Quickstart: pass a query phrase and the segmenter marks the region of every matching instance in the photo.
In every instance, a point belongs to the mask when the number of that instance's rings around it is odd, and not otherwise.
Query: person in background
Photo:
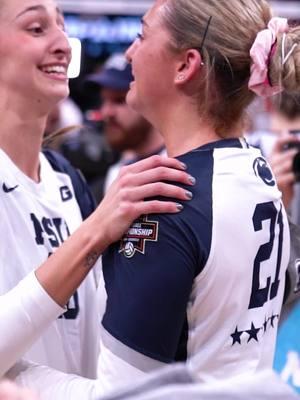
[[[296,93],[283,93],[260,102],[260,110],[255,113],[251,112],[250,120],[254,122],[247,131],[247,140],[252,145],[260,148],[262,152],[268,159],[270,163],[277,180],[278,186],[282,193],[284,203],[288,210],[291,221],[297,224],[300,224],[300,214],[298,198],[299,186],[298,182],[300,175],[297,169],[297,159],[296,155],[299,151],[300,137],[300,94]],[[263,128],[257,129],[257,119],[262,119],[262,116],[265,121]]]
[[[47,118],[44,136],[46,138],[50,136],[56,132],[69,127],[77,127],[77,130],[74,129],[64,135],[57,136],[55,141],[51,143],[51,147],[55,150],[60,151],[60,147],[63,142],[68,139],[68,134],[70,137],[79,135],[78,129],[82,126],[83,122],[83,115],[80,109],[70,97],[68,97],[57,104],[51,111]]]
[[[84,115],[74,101],[69,97],[58,103],[53,109],[48,116],[44,135],[43,148],[49,149],[53,149],[62,154],[75,168],[79,169],[89,186],[95,177],[104,176],[109,166],[115,161],[116,157],[105,141],[100,127],[93,126],[90,122],[86,121]]]
[[[102,68],[98,73],[91,75],[87,78],[87,83],[91,84],[98,89],[100,100],[100,106],[99,110],[103,124],[103,132],[106,140],[111,149],[120,154],[120,160],[109,168],[104,183],[99,180],[93,181],[91,187],[97,201],[100,201],[103,195],[117,176],[122,165],[126,165],[145,158],[155,154],[161,154],[165,152],[163,139],[159,132],[145,119],[125,103],[130,84],[133,80],[131,66],[127,61],[124,54],[120,53],[115,53],[106,61]]]
[[[270,164],[277,179],[278,185],[283,194],[283,199],[288,210],[292,222],[300,226],[300,186],[299,182],[300,176],[300,160],[299,156],[300,148],[300,93],[294,93],[290,95],[286,94],[272,98],[270,104],[270,131],[274,132],[277,137],[269,157]]]

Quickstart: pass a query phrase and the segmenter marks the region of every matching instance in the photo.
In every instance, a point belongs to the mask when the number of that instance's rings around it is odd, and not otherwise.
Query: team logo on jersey
[[[256,158],[253,164],[253,168],[256,176],[261,178],[264,183],[269,186],[275,186],[275,181],[271,170],[266,160],[262,157],[257,157],[259,158]]]
[[[63,186],[61,187],[60,188],[60,192],[62,201],[65,202],[72,199],[73,196],[71,191],[68,186]]]
[[[14,186],[10,187],[7,186],[6,183],[3,183],[2,188],[5,193],[9,193],[13,191],[19,186],[18,184]]]
[[[124,236],[121,241],[120,248],[119,252],[124,254],[125,258],[129,258],[133,257],[136,252],[143,254],[145,254],[146,241],[152,241],[156,242],[158,237],[158,222],[148,220],[147,216],[143,216],[135,221]]]

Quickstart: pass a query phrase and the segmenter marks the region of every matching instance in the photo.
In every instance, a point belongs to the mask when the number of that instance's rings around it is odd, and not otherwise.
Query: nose
[[[130,63],[132,62],[132,58],[137,46],[138,40],[139,39],[135,39],[132,43],[128,48],[125,53],[125,56],[128,62]]]
[[[57,27],[54,34],[51,51],[53,54],[58,55],[62,58],[66,58],[68,62],[70,62],[72,54],[72,49],[67,35],[61,28]]]
[[[100,109],[103,119],[108,119],[114,116],[115,114],[115,110],[114,103],[110,101],[104,100],[103,99],[102,105],[101,103]]]

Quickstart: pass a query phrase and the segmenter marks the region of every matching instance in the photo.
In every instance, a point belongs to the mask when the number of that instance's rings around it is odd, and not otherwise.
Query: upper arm
[[[112,336],[125,345],[146,356],[162,362],[171,362],[181,358],[185,358],[185,355],[178,355],[181,346],[185,347],[187,338],[186,333],[186,314],[187,306],[197,268],[202,264],[204,260],[201,247],[193,232],[182,218],[173,216],[150,217],[146,220],[134,224],[129,233],[131,240],[124,238],[121,244],[117,244],[106,253],[103,258],[103,271],[108,299],[102,325]]]
[[[187,310],[191,297],[194,279],[205,266],[210,253],[212,233],[212,193],[213,159],[209,151],[199,157],[197,153],[189,154],[188,164],[189,172],[198,179],[192,189],[194,198],[185,204],[182,212],[170,215],[159,215],[144,217],[133,224],[121,242],[110,247],[103,256],[103,272],[107,294],[106,311],[102,322],[105,329],[120,343],[148,358],[147,365],[153,365],[153,361],[166,363],[185,360],[187,356],[188,327]],[[125,348],[120,356],[129,357]],[[133,356],[134,361],[139,357]]]

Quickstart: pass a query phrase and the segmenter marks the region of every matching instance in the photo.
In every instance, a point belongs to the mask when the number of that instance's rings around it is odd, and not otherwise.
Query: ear
[[[202,58],[199,52],[195,49],[190,49],[185,51],[182,55],[180,60],[177,65],[175,77],[175,84],[181,85],[190,81],[198,74],[203,65]]]

